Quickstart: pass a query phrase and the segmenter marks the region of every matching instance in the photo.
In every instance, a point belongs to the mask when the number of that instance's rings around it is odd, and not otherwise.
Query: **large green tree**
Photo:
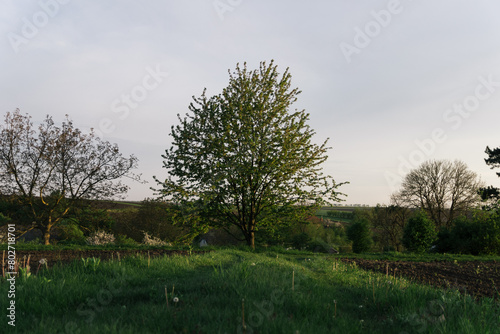
[[[4,126],[0,124],[0,195],[6,195],[18,201],[20,205],[26,208],[25,213],[33,223],[32,228],[39,228],[43,232],[45,244],[49,244],[52,228],[60,223],[78,203],[85,199],[111,198],[126,192],[129,188],[118,180],[124,176],[133,176],[128,172],[137,166],[137,157],[123,157],[116,145],[100,139],[92,132],[85,134],[75,127],[68,118],[58,127],[49,115],[38,127],[34,126],[30,116],[21,114],[19,110],[6,114]]]
[[[167,179],[159,182],[162,186],[161,193],[175,203],[198,208],[204,226],[221,227],[228,230],[232,224],[238,227],[248,245],[255,247],[255,233],[264,228],[269,231],[281,224],[286,224],[322,204],[339,200],[338,184],[329,176],[323,174],[321,166],[327,158],[327,139],[320,146],[312,141],[315,133],[308,124],[309,114],[304,111],[290,109],[301,91],[291,87],[291,76],[288,69],[281,75],[272,60],[269,64],[262,62],[258,70],[248,70],[245,62],[242,68],[238,63],[234,72],[229,71],[229,85],[218,95],[207,97],[205,91],[189,105],[190,112],[183,118],[179,117],[180,124],[172,127],[171,132],[173,143],[163,156],[168,175]]]

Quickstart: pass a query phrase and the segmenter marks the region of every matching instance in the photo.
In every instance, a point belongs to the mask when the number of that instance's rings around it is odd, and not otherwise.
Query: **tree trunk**
[[[50,232],[51,226],[48,226],[43,229],[42,228],[44,239],[44,245],[50,245]]]
[[[251,232],[245,233],[245,238],[248,246],[250,246],[254,251],[255,247],[255,232],[253,231],[249,231]]]
[[[250,232],[250,245],[253,250],[255,250],[255,232],[251,231],[253,232]]]

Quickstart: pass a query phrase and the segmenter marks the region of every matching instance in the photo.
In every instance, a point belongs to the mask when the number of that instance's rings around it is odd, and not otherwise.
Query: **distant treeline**
[[[327,211],[327,217],[331,219],[353,219],[354,217],[354,212],[352,211],[346,211],[334,210],[331,210]]]

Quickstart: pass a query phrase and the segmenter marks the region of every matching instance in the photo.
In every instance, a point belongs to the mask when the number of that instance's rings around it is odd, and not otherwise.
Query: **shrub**
[[[307,246],[311,239],[307,233],[303,232],[302,233],[296,234],[290,239],[292,239],[291,242],[292,246],[296,249],[301,249]]]
[[[351,243],[348,239],[345,230],[343,226],[339,224],[330,224],[324,225],[321,223],[314,223],[307,225],[304,232],[309,236],[311,240],[306,248],[314,250],[311,245],[318,241],[322,242],[320,246],[328,251],[329,249],[333,248],[338,250],[340,246],[348,245]]]
[[[497,212],[485,211],[476,211],[471,218],[461,217],[454,221],[454,225],[451,229],[441,230],[438,236],[437,247],[438,252],[448,252],[477,255],[482,254],[500,254],[500,217]]]
[[[169,242],[181,242],[190,243],[197,234],[190,234],[189,230],[182,226],[182,213],[173,205],[157,200],[145,199],[139,208],[127,209],[112,213],[115,223],[113,227],[114,234],[121,233],[139,243],[144,242],[144,232],[147,232],[149,236],[153,236],[159,239]]]
[[[481,241],[479,251],[480,254],[487,254],[489,255],[500,254],[500,216],[496,213],[491,215],[490,215],[484,220],[479,222],[480,227],[479,240]]]
[[[146,232],[144,232],[144,236],[143,243],[144,245],[153,246],[166,246],[167,244],[167,242],[163,241],[157,237],[151,236]]]
[[[0,226],[10,221],[11,220],[8,216],[4,216],[0,211]]]
[[[137,246],[138,244],[136,241],[124,235],[120,234],[118,234],[115,238],[115,245],[122,246]]]
[[[348,238],[352,241],[352,248],[353,252],[357,253],[361,253],[369,251],[372,245],[373,241],[371,236],[371,232],[369,226],[368,220],[364,219],[359,219],[351,225],[348,229],[347,234]]]
[[[87,205],[85,206],[76,208],[71,214],[77,218],[77,223],[81,230],[85,232],[85,234],[90,234],[99,230],[111,231],[114,221],[110,214],[106,209],[102,209],[96,208],[91,205]]]
[[[313,252],[322,253],[331,253],[331,254],[340,252],[339,251],[339,247],[334,247],[328,243],[321,239],[314,239],[308,243],[306,249]]]
[[[104,245],[111,244],[115,242],[115,238],[113,234],[108,233],[102,230],[99,230],[93,233],[88,237],[86,239],[87,244],[92,245]]]
[[[418,211],[414,216],[410,218],[407,224],[404,229],[403,239],[403,243],[406,248],[410,251],[418,253],[422,253],[428,251],[433,243],[437,238],[437,232],[435,228],[434,224],[427,216],[424,211]]]
[[[232,226],[227,230],[221,229],[211,229],[206,233],[198,235],[193,241],[196,244],[200,244],[201,240],[205,240],[209,245],[214,246],[226,246],[230,245],[235,246],[241,244],[245,238],[237,226]]]
[[[70,221],[69,219],[63,221],[60,226],[56,227],[59,232],[59,237],[62,242],[77,244],[84,244],[86,240],[83,231],[81,230],[77,221],[72,219]]]
[[[435,244],[436,248],[435,250],[439,253],[456,253],[455,248],[456,242],[450,229],[445,228],[441,228],[437,236],[437,240]]]
[[[481,245],[480,235],[481,233],[481,225],[476,217],[469,220],[465,217],[461,217],[456,220],[454,226],[450,231],[450,235],[452,240],[452,252],[457,253],[470,254],[477,255],[480,253]]]

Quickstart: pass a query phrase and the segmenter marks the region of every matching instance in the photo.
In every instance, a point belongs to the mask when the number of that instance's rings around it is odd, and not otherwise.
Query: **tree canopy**
[[[31,219],[35,223],[31,228],[40,228],[44,234],[44,244],[49,244],[51,229],[62,221],[69,211],[79,200],[109,198],[125,193],[129,188],[118,180],[127,175],[135,177],[128,172],[137,166],[137,157],[123,157],[116,145],[100,139],[92,132],[85,134],[73,126],[72,121],[67,117],[59,128],[49,115],[36,129],[28,114],[22,115],[18,109],[14,113],[6,113],[4,126],[0,125],[0,194],[14,197],[27,207]]]
[[[229,71],[229,85],[218,95],[207,97],[205,90],[200,97],[194,97],[189,107],[190,112],[183,118],[179,116],[180,125],[172,126],[171,133],[173,140],[172,145],[163,156],[168,175],[165,181],[159,181],[161,194],[174,202],[192,206],[196,203],[205,225],[226,228],[233,224],[240,229],[248,245],[254,246],[256,232],[261,228],[272,228],[281,223],[285,224],[309,209],[328,202],[338,201],[337,183],[329,176],[323,174],[321,166],[327,159],[327,139],[320,145],[313,143],[315,133],[308,124],[309,114],[304,111],[290,109],[301,91],[291,87],[291,76],[287,68],[281,76],[272,60],[269,65],[262,61],[258,70],[248,70],[245,62],[242,68],[238,63],[234,72]]]

